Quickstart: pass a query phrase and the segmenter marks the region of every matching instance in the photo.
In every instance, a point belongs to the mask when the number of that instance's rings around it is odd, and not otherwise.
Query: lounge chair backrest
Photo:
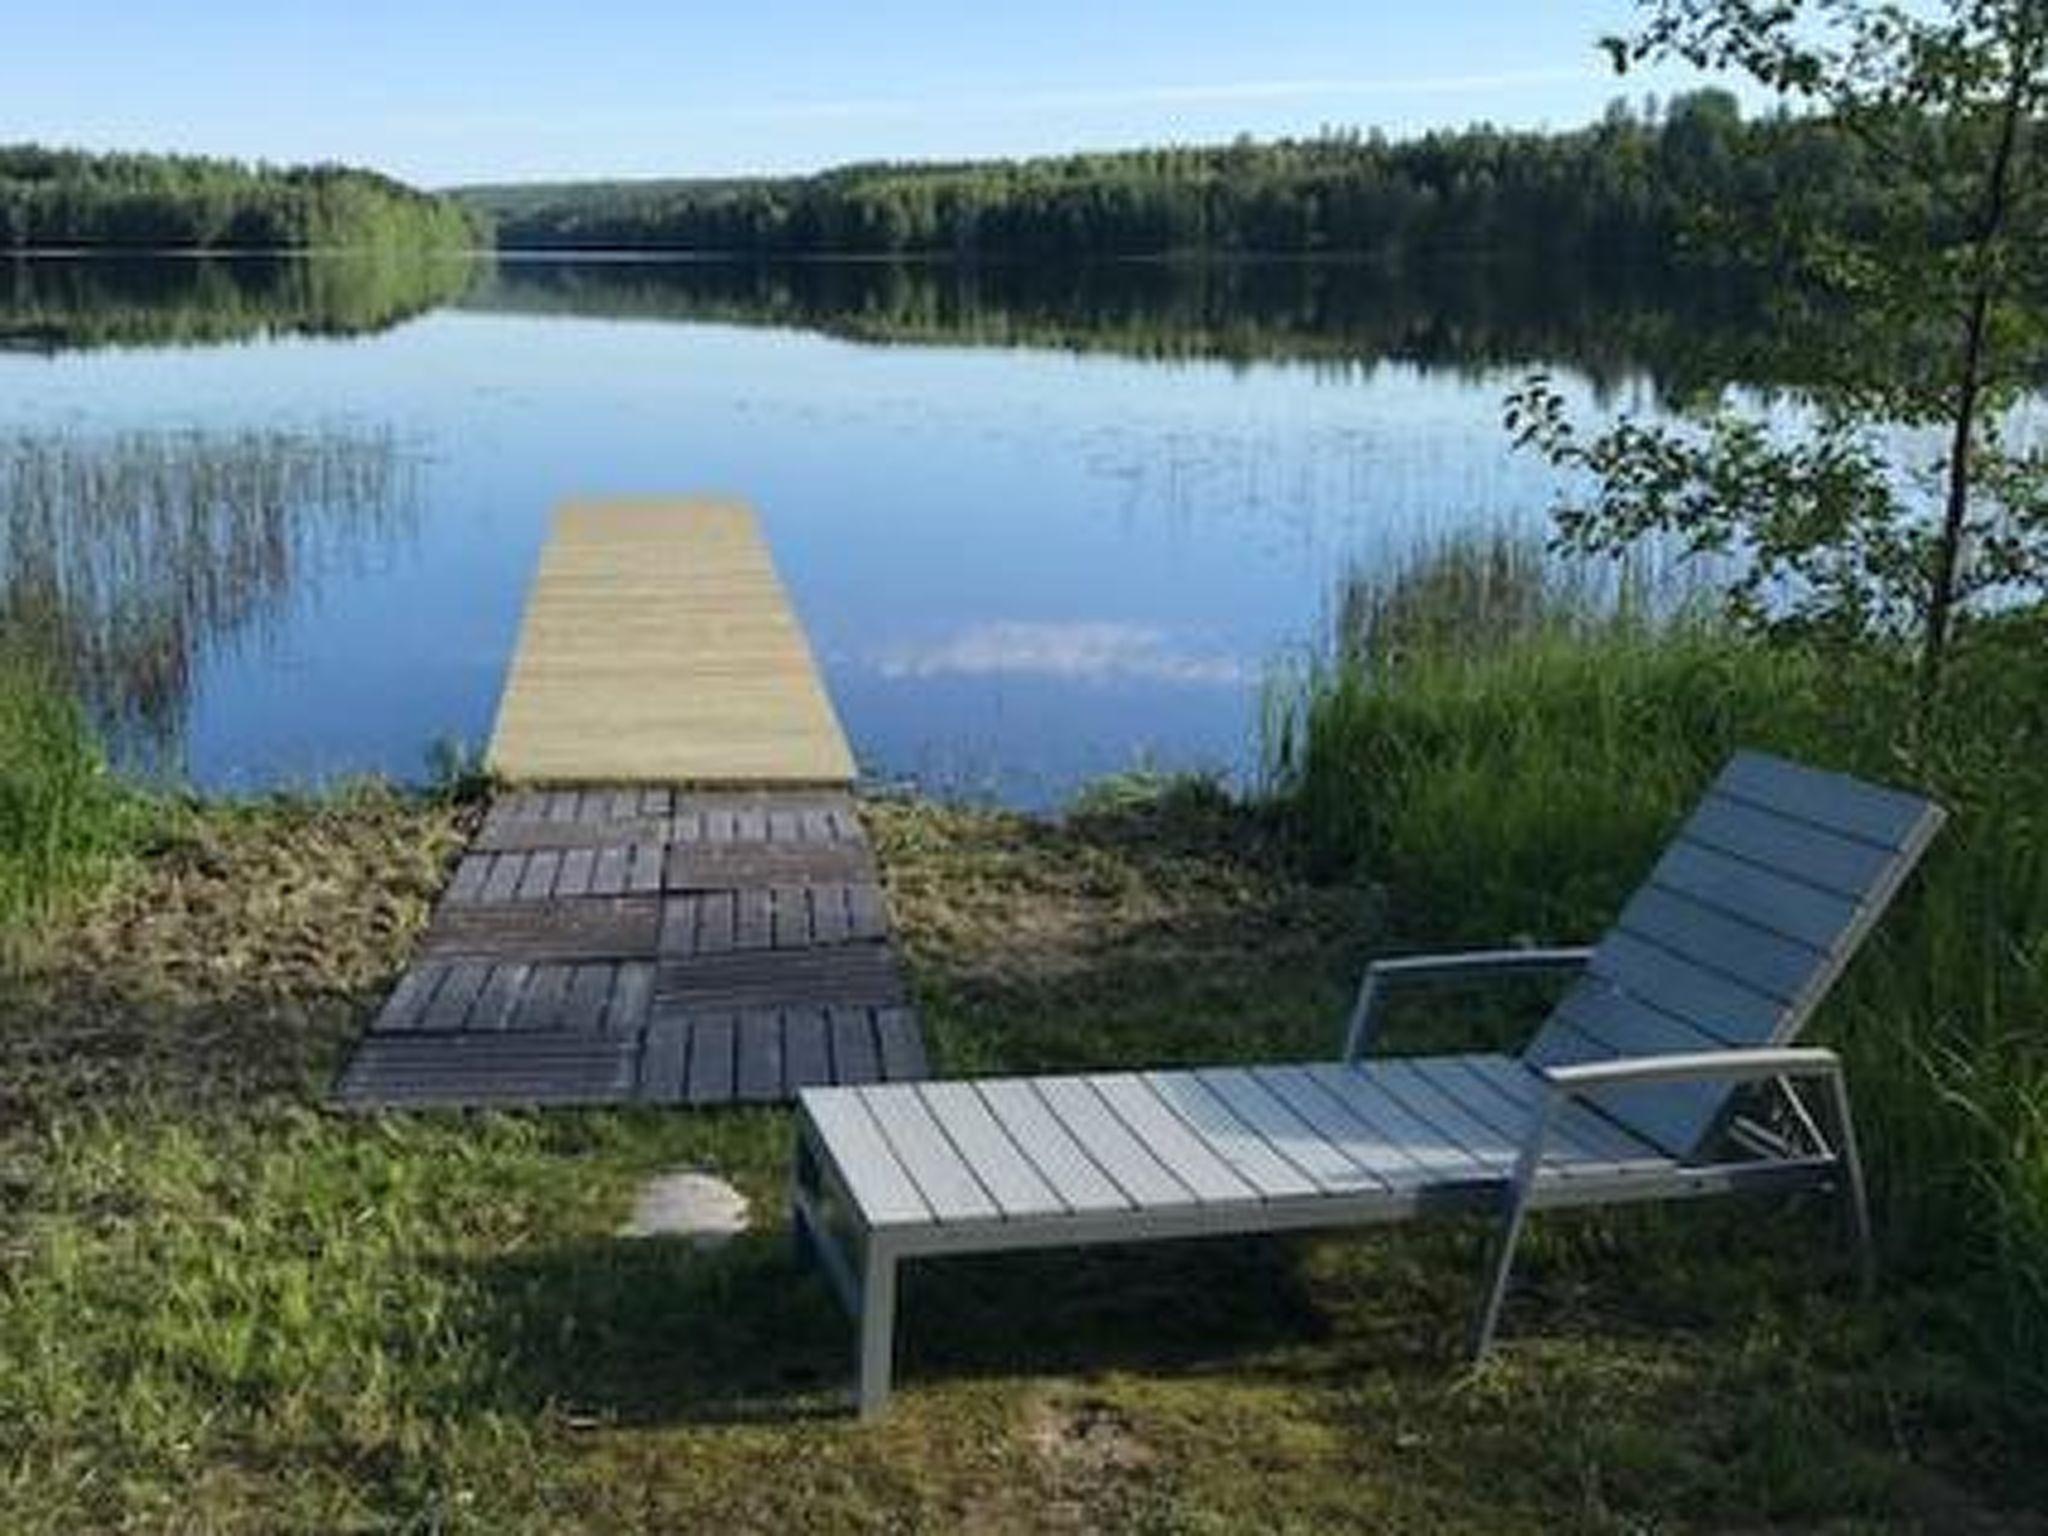
[[[1796,1036],[1938,830],[1946,813],[1928,800],[1753,752],[1742,752],[1726,767],[1597,947],[1585,972],[1530,1043],[1524,1059],[1546,1066],[1630,1056],[1785,1043]],[[1596,1101],[1609,1116],[1673,1155],[1691,1157],[1719,1129],[1734,1090],[1709,1082],[1606,1090]]]

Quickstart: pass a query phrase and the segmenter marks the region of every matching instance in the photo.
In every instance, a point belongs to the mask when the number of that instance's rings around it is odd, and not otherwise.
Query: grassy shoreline
[[[6,974],[0,1107],[0,1501],[17,1528],[546,1530],[644,1528],[1069,1530],[1703,1528],[2020,1529],[2045,1495],[2007,1401],[1973,1361],[1947,1294],[1906,1273],[1868,1310],[1832,1274],[1828,1210],[1808,1204],[1548,1220],[1538,1232],[1499,1363],[1471,1378],[1456,1363],[1482,1235],[1474,1225],[935,1266],[911,1275],[903,1398],[877,1433],[841,1419],[850,1337],[823,1289],[788,1266],[780,1211],[789,1131],[782,1112],[335,1117],[314,1107],[328,1072],[402,959],[475,807],[366,787],[330,798],[177,807],[121,872]],[[949,1072],[1325,1052],[1362,957],[1406,936],[1402,912],[1368,884],[1307,882],[1270,814],[1185,786],[1052,822],[909,802],[867,806],[918,991]],[[713,1168],[751,1198],[762,1229],[716,1255],[612,1237],[639,1179],[680,1164]],[[1470,1042],[1472,1019],[1406,1018],[1397,1049]],[[1510,1009],[1475,1024],[1506,1039],[1528,1016]]]
[[[57,893],[0,964],[0,1495],[9,1530],[993,1530],[2048,1530],[2038,1402],[2024,1393],[2028,1338],[2000,1333],[2031,1258],[2023,1184],[1980,1176],[2030,1168],[2027,1151],[1933,1164],[1944,1178],[1883,1208],[1892,1241],[1883,1295],[1865,1306],[1844,1282],[1828,1206],[1803,1200],[1545,1217],[1533,1235],[1496,1361],[1474,1375],[1458,1359],[1485,1229],[1476,1223],[912,1266],[900,1398],[875,1431],[844,1417],[851,1335],[820,1283],[789,1264],[783,1210],[790,1128],[782,1110],[340,1117],[319,1107],[334,1066],[399,969],[479,809],[474,799],[361,785],[324,796],[207,803],[141,798],[104,777],[76,712],[39,713],[25,684],[16,718],[43,722],[0,766],[0,876]],[[1057,821],[908,800],[863,805],[941,1070],[952,1074],[1327,1055],[1361,964],[1372,955],[1444,938],[1569,937],[1602,920],[1701,761],[1805,693],[1736,661],[1646,650],[1637,686],[1561,641],[1346,695],[1319,685],[1322,741],[1356,784],[1287,781],[1253,804],[1189,780],[1087,797]],[[1825,1023],[1846,1048],[1877,1161],[1955,1151],[1954,1082],[1884,1070],[1887,1007],[1939,1022],[1959,994],[1927,989],[1925,957],[1971,941],[1957,926],[2018,879],[1967,829]],[[642,1179],[683,1165],[717,1172],[752,1201],[757,1229],[717,1254],[614,1236]],[[1540,994],[1396,1013],[1392,1050],[1513,1046],[1543,1005]],[[1573,720],[1575,751],[1537,774],[1545,731],[1503,734],[1493,710],[1510,684]],[[1644,700],[1693,723],[1650,769],[1614,748]],[[1970,1064],[2010,1084],[2031,1046],[1992,1038]],[[1599,838],[1568,848],[1559,829],[1605,795]],[[1927,1200],[1953,1201],[1956,1225],[1929,1227]],[[1915,1251],[1932,1231],[1969,1259]]]

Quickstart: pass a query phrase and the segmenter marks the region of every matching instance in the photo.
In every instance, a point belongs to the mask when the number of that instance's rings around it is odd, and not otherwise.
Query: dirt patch
[[[469,808],[380,789],[362,789],[316,801],[278,800],[199,808],[167,807],[150,845],[111,884],[0,974],[0,1109],[30,1115],[139,1095],[161,1100],[232,1099],[257,1091],[301,1092],[327,1068],[362,1016],[400,970],[475,813]]]
[[[1051,1468],[1086,1478],[1141,1469],[1153,1464],[1157,1455],[1138,1436],[1127,1415],[1118,1406],[1098,1397],[1090,1396],[1072,1400],[1044,1399],[1033,1407],[1027,1438]]]
[[[1032,1521],[1034,1528],[1082,1531],[1112,1528],[1127,1522],[1134,1492],[1160,1460],[1157,1451],[1142,1439],[1125,1410],[1098,1394],[1058,1391],[1035,1399],[1026,1413],[1024,1439],[1038,1460],[1044,1498]]]

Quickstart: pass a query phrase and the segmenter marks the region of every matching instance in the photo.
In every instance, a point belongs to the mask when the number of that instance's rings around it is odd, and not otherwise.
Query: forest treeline
[[[470,248],[488,240],[488,231],[473,212],[451,199],[423,192],[375,172],[334,165],[276,168],[214,158],[150,154],[105,154],[22,145],[0,147],[0,248],[178,249],[200,251],[323,249],[402,250]]]
[[[1679,96],[1664,106],[1616,103],[1597,125],[1562,133],[1511,132],[1482,127],[1399,140],[1332,130],[1312,139],[1077,155],[1016,161],[853,165],[809,177],[485,186],[454,193],[495,223],[501,248],[668,248],[752,255],[933,255],[1004,258],[1302,254],[1381,256],[1483,252],[1632,264],[1668,259],[1705,209],[1739,218],[1772,210],[1791,192],[1821,193],[1853,224],[1869,179],[1857,174],[1858,144],[1815,120],[1773,116],[1746,120],[1732,95],[1711,90]]]

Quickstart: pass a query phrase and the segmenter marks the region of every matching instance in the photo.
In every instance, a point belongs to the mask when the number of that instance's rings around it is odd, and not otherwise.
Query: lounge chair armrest
[[[1608,1087],[1709,1080],[1748,1081],[1785,1076],[1822,1076],[1840,1074],[1840,1060],[1834,1051],[1819,1047],[1765,1047],[1611,1059],[1536,1069],[1556,1093],[1577,1094]]]
[[[1347,1026],[1345,1060],[1356,1060],[1369,1050],[1378,1025],[1381,999],[1393,985],[1517,975],[1584,967],[1593,952],[1590,947],[1519,948],[1395,957],[1376,960],[1368,964]]]
[[[1622,1058],[1535,1069],[1549,1087],[1532,1107],[1513,1175],[1510,1199],[1525,1202],[1548,1142],[1551,1127],[1564,1101],[1602,1088],[1708,1080],[1750,1081],[1783,1077],[1829,1077],[1843,1123],[1848,1123],[1840,1060],[1834,1051],[1818,1047],[1762,1047]]]

